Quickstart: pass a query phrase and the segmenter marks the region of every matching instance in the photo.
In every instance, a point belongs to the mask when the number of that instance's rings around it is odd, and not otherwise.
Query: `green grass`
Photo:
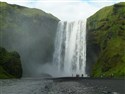
[[[22,70],[20,58],[19,54],[16,52],[9,52],[5,49],[1,47],[0,48],[0,79],[2,79],[6,78],[4,79],[9,78],[20,78],[22,75]]]
[[[4,79],[11,78],[15,78],[13,76],[9,74],[0,66],[0,79]]]
[[[100,76],[107,77],[112,77],[110,76],[117,77],[124,77],[125,75],[125,2],[121,2],[123,3],[114,4],[116,5],[106,7],[100,10],[88,19],[87,25],[89,33],[93,35],[93,38],[89,41],[93,44],[91,45],[95,45],[95,44],[100,48],[99,52],[97,56],[98,57],[94,65],[93,66],[92,76],[95,77],[102,77]]]

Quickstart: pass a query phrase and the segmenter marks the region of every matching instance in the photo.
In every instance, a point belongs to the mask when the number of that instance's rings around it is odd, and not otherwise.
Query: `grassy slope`
[[[17,51],[20,53],[23,66],[24,66],[23,69],[28,76],[34,73],[38,69],[34,67],[36,66],[37,65],[47,63],[51,61],[53,52],[54,50],[54,41],[56,33],[56,30],[59,19],[52,15],[43,11],[38,9],[25,7],[17,5],[8,4],[4,2],[0,2],[0,40],[2,40],[0,44],[0,46],[5,48],[10,51],[16,50]],[[31,69],[32,65],[34,68],[34,72],[33,73]],[[27,66],[29,67],[26,67]]]
[[[106,77],[114,76],[115,77],[121,77],[125,76],[125,2],[121,2],[123,3],[114,4],[116,5],[106,7],[100,10],[88,19],[87,28],[89,32],[89,34],[93,36],[92,40],[93,45],[95,44],[99,46],[100,50],[98,54],[99,54],[96,62],[93,68],[92,75],[92,76],[97,77],[103,76]]]
[[[2,43],[0,43],[0,47],[1,46],[9,50],[15,50],[21,53],[21,56],[24,64],[28,62],[37,62],[42,64],[43,63],[50,62],[52,58],[52,54],[54,50],[54,41],[56,33],[56,29],[59,19],[50,14],[44,12],[44,11],[37,9],[33,8],[29,8],[17,5],[13,5],[2,2],[0,2],[0,40],[2,40]],[[31,70],[27,68],[24,70],[28,71]],[[28,64],[31,65],[33,64]],[[27,58],[28,57],[30,58]]]

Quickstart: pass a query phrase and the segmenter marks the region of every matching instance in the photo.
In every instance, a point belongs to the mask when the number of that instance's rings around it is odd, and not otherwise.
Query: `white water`
[[[86,74],[85,68],[86,70],[86,21],[83,21],[79,20],[81,21],[69,22],[64,22],[60,21],[58,24],[56,37],[55,42],[55,50],[53,56],[53,65],[56,66],[58,72],[58,76],[70,76],[74,75],[73,76],[77,74],[81,75],[82,73],[84,76],[88,76]]]

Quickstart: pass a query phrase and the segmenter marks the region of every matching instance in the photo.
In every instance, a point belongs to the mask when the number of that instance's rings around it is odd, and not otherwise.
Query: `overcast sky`
[[[42,10],[48,13],[50,13],[57,17],[61,20],[66,21],[64,20],[72,21],[76,20],[85,19],[87,18],[103,7],[111,5],[115,4],[114,3],[122,2],[125,0],[0,0],[0,1],[4,1],[12,4],[16,4],[29,7],[33,8],[37,8]]]

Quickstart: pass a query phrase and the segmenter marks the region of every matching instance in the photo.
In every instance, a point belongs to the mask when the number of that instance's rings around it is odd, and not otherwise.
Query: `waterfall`
[[[58,76],[70,76],[78,74],[81,75],[87,76],[86,73],[86,21],[83,21],[79,20],[81,21],[70,22],[66,22],[60,21],[58,24],[56,37],[55,42],[55,50],[53,56],[53,65],[55,65],[57,69],[58,73]]]

